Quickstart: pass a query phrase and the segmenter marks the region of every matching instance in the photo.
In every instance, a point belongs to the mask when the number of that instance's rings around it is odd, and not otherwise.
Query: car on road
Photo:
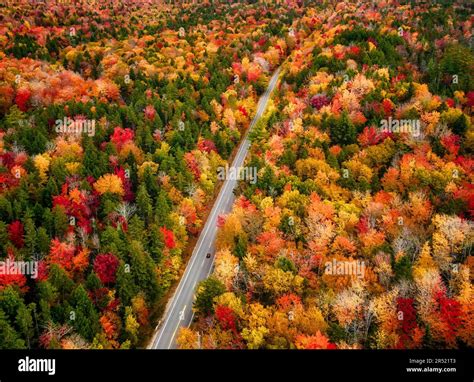
[[[211,257],[211,253],[207,253],[206,258],[210,258]]]

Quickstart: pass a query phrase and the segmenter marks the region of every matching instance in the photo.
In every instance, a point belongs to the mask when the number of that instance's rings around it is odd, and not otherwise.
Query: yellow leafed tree
[[[239,261],[237,257],[233,256],[229,249],[225,248],[216,254],[215,267],[215,275],[226,287],[229,291],[231,289],[234,278],[238,271],[238,265]]]
[[[44,154],[40,154],[35,156],[34,159],[34,164],[38,171],[41,180],[41,184],[47,180],[47,171],[49,170],[50,162],[51,158],[50,158],[49,154],[45,153]]]
[[[117,176],[113,174],[105,174],[98,179],[94,184],[94,189],[101,195],[107,192],[121,195],[121,197],[124,193],[123,187],[121,179]]]

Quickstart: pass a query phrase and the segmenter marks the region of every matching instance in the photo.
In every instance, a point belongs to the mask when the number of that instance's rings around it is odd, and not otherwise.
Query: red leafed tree
[[[464,182],[459,190],[455,191],[454,196],[455,199],[459,199],[463,200],[466,204],[467,206],[468,212],[471,218],[474,218],[474,187],[471,183],[465,182]]]
[[[382,108],[383,106],[384,113],[386,117],[390,116],[393,110],[394,106],[393,102],[392,101],[388,99],[384,99],[382,103]]]
[[[354,45],[349,47],[349,52],[351,55],[355,55],[355,56],[359,55],[360,51],[360,48],[358,46]]]
[[[455,101],[451,98],[447,98],[445,101],[446,105],[451,108],[455,107]]]
[[[446,297],[445,291],[441,290],[435,293],[435,300],[437,304],[437,308],[439,315],[440,320],[444,325],[444,334],[443,332],[444,340],[449,344],[454,344],[456,336],[457,330],[461,324],[461,308],[460,303],[456,300]]]
[[[277,232],[263,232],[257,236],[257,242],[262,245],[264,252],[265,256],[272,258],[278,255],[280,251],[285,245],[285,240],[281,238]]]
[[[109,289],[104,287],[99,287],[101,288],[96,288],[88,292],[88,295],[92,302],[97,306],[101,305],[108,302],[110,303],[110,299],[108,295]]]
[[[209,153],[212,151],[216,151],[217,153],[216,147],[213,141],[206,139],[200,139],[198,143],[198,149],[201,151]]]
[[[397,344],[397,348],[409,348],[413,347],[412,340],[414,330],[417,328],[416,317],[416,311],[414,307],[414,300],[410,298],[398,298],[397,303],[397,311],[402,313],[402,317],[401,324],[399,330],[399,343]]]
[[[53,197],[53,206],[59,206],[63,207],[67,215],[75,217],[78,221],[78,226],[84,229],[88,233],[92,233],[92,227],[90,219],[91,213],[91,209],[88,204],[88,199],[85,192],[75,187],[69,190],[68,184],[63,184],[61,194]]]
[[[192,152],[189,152],[184,155],[184,158],[191,172],[194,176],[195,180],[198,181],[200,180],[201,172],[199,168],[198,162],[196,160]]]
[[[119,266],[119,260],[111,253],[106,253],[104,254],[99,254],[94,261],[94,270],[97,275],[103,284],[108,284],[116,282],[116,273]]]
[[[75,250],[74,244],[69,244],[61,241],[56,238],[51,241],[51,244],[49,258],[49,262],[58,265],[68,272],[72,271],[74,266],[73,261]]]
[[[116,127],[111,137],[111,141],[115,144],[118,150],[120,150],[123,145],[128,142],[132,141],[134,137],[134,133],[132,129],[126,128],[124,129],[120,127]]]
[[[224,226],[226,219],[227,218],[223,215],[218,215],[217,220],[217,226],[218,228],[222,228]]]
[[[18,220],[17,220],[8,225],[8,230],[9,240],[18,248],[22,248],[24,245],[24,227],[22,223]]]
[[[235,62],[232,64],[232,68],[235,74],[240,75],[242,72],[242,67],[241,63],[237,62]]]
[[[241,106],[239,106],[238,110],[246,117],[250,116],[249,115],[245,107]]]
[[[441,138],[441,143],[448,152],[455,157],[458,153],[460,148],[460,138],[458,135],[454,134],[449,134],[451,135],[446,135]]]
[[[132,202],[134,199],[134,194],[132,190],[132,185],[130,179],[126,175],[125,169],[121,166],[117,166],[114,170],[115,175],[116,175],[121,179],[125,194],[124,195],[124,200],[127,201]]]
[[[166,227],[161,227],[160,230],[163,235],[164,239],[165,246],[170,249],[173,249],[176,245],[174,235],[172,231],[167,229]]]
[[[19,88],[17,92],[15,99],[15,102],[19,109],[24,112],[28,110],[27,104],[31,96],[31,91],[27,88]]]
[[[37,281],[44,281],[48,279],[48,267],[45,261],[44,260],[40,260],[38,263],[38,274],[36,280]]]
[[[331,101],[326,94],[315,94],[310,100],[310,102],[311,106],[317,110],[319,110],[324,106],[325,106],[329,105]]]
[[[218,305],[215,310],[215,315],[222,329],[226,330],[230,330],[235,333],[236,333],[236,322],[235,315],[232,309],[226,306],[220,305]]]
[[[100,318],[100,322],[103,329],[108,339],[112,339],[115,335],[116,331],[116,328],[112,321],[106,316],[105,315]]]
[[[371,126],[373,127],[365,127],[363,131],[359,134],[358,138],[358,142],[363,146],[366,146],[375,145],[381,141],[382,137],[378,132],[375,127]]]
[[[256,82],[259,78],[261,76],[262,72],[260,68],[255,66],[255,67],[250,68],[247,72],[247,80],[250,82]]]
[[[249,211],[250,212],[252,212],[256,210],[255,205],[250,202],[246,197],[242,195],[236,200],[235,204],[236,206]]]
[[[156,112],[155,108],[151,105],[147,105],[145,109],[144,108],[144,112],[146,119],[153,121],[155,117],[156,116]]]
[[[4,288],[10,285],[14,285],[18,286],[19,289],[24,292],[28,290],[28,288],[26,285],[26,279],[25,275],[21,274],[11,273],[0,273],[0,291]]]
[[[368,218],[364,216],[363,216],[358,220],[360,221],[356,224],[356,228],[357,230],[360,234],[364,234],[367,233],[369,230],[369,225]]]
[[[474,91],[469,91],[467,94],[467,106],[472,107],[474,107]]]

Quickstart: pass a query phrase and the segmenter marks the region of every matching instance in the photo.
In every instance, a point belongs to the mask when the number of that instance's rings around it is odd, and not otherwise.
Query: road
[[[226,179],[223,184],[216,200],[199,237],[184,273],[172,298],[168,303],[164,316],[153,338],[150,348],[155,349],[172,349],[176,347],[175,341],[179,327],[191,325],[194,314],[192,309],[195,290],[199,282],[207,278],[213,270],[215,242],[217,231],[217,216],[230,212],[235,198],[233,191],[237,184],[237,179]],[[273,75],[265,92],[260,98],[255,115],[246,134],[239,147],[231,167],[236,168],[243,167],[250,145],[248,134],[264,112],[271,94],[276,86],[281,69],[277,69]],[[206,258],[207,253],[211,253],[211,258]]]

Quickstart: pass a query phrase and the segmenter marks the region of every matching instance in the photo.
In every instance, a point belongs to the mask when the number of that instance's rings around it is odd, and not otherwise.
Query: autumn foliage
[[[402,9],[394,2],[385,2],[383,11],[367,2],[339,2],[334,11],[315,6],[315,24],[303,15],[300,20],[307,28],[295,29],[287,41],[293,48],[283,66],[285,74],[261,118],[250,134],[251,148],[245,163],[258,169],[258,182],[239,181],[232,211],[219,217],[214,270],[210,280],[219,280],[223,291],[212,299],[214,309],[198,311],[195,323],[183,333],[183,340],[189,340],[199,331],[203,346],[209,348],[232,347],[238,337],[247,349],[400,349],[472,347],[472,247],[474,236],[472,213],[474,127],[471,108],[472,76],[466,74],[456,85],[451,82],[456,67],[473,65],[474,57],[463,37],[471,22],[468,17],[458,17],[463,33],[446,24],[434,34],[429,20],[436,17],[455,17],[455,8],[447,5],[435,10],[420,3],[405,4]],[[241,76],[249,73],[249,62],[232,65],[233,72]],[[188,156],[187,161],[195,176],[199,177],[196,156]],[[236,317],[238,336],[224,332],[234,321],[230,317]],[[427,50],[422,47],[428,35],[435,46]],[[419,64],[428,57],[431,67]],[[375,23],[380,29],[367,27]]]
[[[0,31],[0,259],[38,263],[38,275],[0,272],[0,348],[122,349],[145,346],[158,321],[166,297],[178,281],[223,183],[217,173],[233,160],[244,137],[251,143],[243,166],[256,174],[251,180],[238,178],[232,210],[217,216],[213,273],[195,291],[193,323],[176,334],[179,346],[188,349],[350,349],[453,348],[474,346],[473,268],[474,162],[473,80],[472,17],[464,2],[330,2],[272,1],[206,2],[112,1],[103,4],[46,0],[9,2],[2,7]],[[259,102],[277,68],[281,74],[263,109]]]
[[[97,275],[102,283],[105,285],[113,283],[116,281],[116,275],[119,264],[119,260],[111,253],[107,253],[103,254],[100,254],[95,258],[94,263],[94,271]]]

